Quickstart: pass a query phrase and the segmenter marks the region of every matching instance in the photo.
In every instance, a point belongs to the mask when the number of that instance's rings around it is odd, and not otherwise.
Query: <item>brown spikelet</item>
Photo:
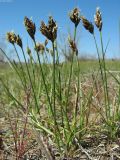
[[[94,32],[94,27],[92,23],[88,21],[85,17],[82,16],[81,18],[83,23],[83,25],[87,31],[88,30],[92,35]]]
[[[43,35],[47,38],[53,42],[54,42],[57,37],[57,27],[56,23],[50,15],[48,22],[48,25],[47,25],[42,21],[41,23],[40,30]]]
[[[102,29],[102,18],[101,13],[99,8],[96,8],[96,14],[94,16],[94,21],[96,26],[99,30],[100,32]]]
[[[80,12],[78,8],[74,8],[70,13],[69,15],[70,19],[75,25],[77,27],[81,19],[80,16]]]
[[[22,41],[19,35],[17,35],[16,38],[16,44],[22,48],[23,46]]]
[[[17,37],[14,32],[7,32],[6,37],[7,41],[12,44],[15,44],[16,42]]]
[[[35,24],[31,21],[33,20],[31,20],[26,17],[24,19],[24,24],[28,33],[33,40],[35,39],[34,35],[35,37],[36,28]]]
[[[44,45],[40,43],[36,43],[36,45],[34,49],[38,52],[44,53],[45,49],[45,46]]]
[[[68,38],[69,46],[74,53],[76,53],[77,56],[78,54],[78,50],[76,44],[71,38],[71,37]]]

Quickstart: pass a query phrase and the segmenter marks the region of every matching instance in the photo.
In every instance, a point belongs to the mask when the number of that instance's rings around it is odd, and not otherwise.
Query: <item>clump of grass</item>
[[[59,157],[73,158],[76,152],[82,144],[81,142],[88,133],[93,131],[91,130],[96,126],[96,121],[91,123],[89,120],[91,115],[91,111],[93,107],[96,102],[95,91],[98,92],[98,86],[96,80],[100,74],[101,78],[103,95],[102,99],[103,103],[100,109],[97,105],[95,108],[97,111],[97,115],[95,118],[103,121],[104,125],[100,125],[110,138],[114,139],[118,137],[118,125],[117,125],[120,120],[119,111],[120,113],[119,102],[120,91],[117,95],[117,101],[114,105],[114,112],[113,109],[113,105],[110,99],[108,84],[107,72],[105,56],[106,50],[103,45],[102,26],[103,25],[101,13],[99,9],[97,8],[95,16],[95,24],[99,31],[100,35],[100,45],[102,52],[100,52],[95,35],[94,30],[94,25],[88,20],[83,16],[81,16],[78,8],[74,8],[69,15],[70,20],[73,22],[74,26],[73,36],[69,37],[68,42],[69,42],[69,46],[72,52],[72,59],[70,63],[71,64],[67,64],[69,70],[67,73],[65,66],[60,64],[59,57],[59,49],[57,43],[57,33],[58,29],[56,21],[50,15],[47,26],[43,21],[41,22],[40,31],[47,39],[44,43],[36,42],[35,33],[36,35],[36,27],[33,21],[26,17],[24,19],[24,23],[27,31],[30,37],[34,44],[34,48],[36,53],[37,59],[35,59],[31,49],[27,45],[27,50],[25,53],[22,41],[19,35],[12,32],[7,32],[7,40],[13,45],[18,59],[19,65],[14,62],[12,62],[5,52],[1,48],[1,50],[8,60],[11,66],[15,71],[21,83],[21,89],[27,97],[28,93],[28,90],[30,87],[31,93],[29,96],[29,103],[27,103],[27,109],[26,122],[27,124],[28,119],[35,133],[37,140],[41,147],[42,152],[46,155],[47,159],[51,159],[54,158],[53,152],[50,148],[49,145],[56,147],[59,153]],[[89,31],[93,37],[95,43],[97,54],[98,54],[99,68],[96,75],[92,75],[93,82],[87,88],[87,92],[84,88],[82,83],[80,63],[78,55],[78,50],[77,46],[76,41],[77,30],[81,20],[85,29]],[[25,105],[22,100],[19,100],[16,95],[12,94],[9,88],[1,77],[0,79],[2,83],[6,90],[6,92],[11,99],[14,100],[17,105],[24,114],[26,110]],[[51,49],[52,64],[42,64],[41,56],[46,56],[47,63],[48,61],[46,53],[46,49],[49,51],[47,47],[48,40],[51,42],[52,50]],[[16,45],[21,49],[24,59],[24,65],[21,61]],[[20,157],[18,153],[17,144],[16,146],[17,141],[14,137],[16,152],[16,157]],[[74,74],[75,69],[73,64],[77,64],[77,74]],[[113,74],[112,76],[119,85],[120,85],[119,81]],[[30,59],[30,63],[27,62],[26,54],[28,54]],[[26,124],[23,130],[22,141],[24,137],[24,131],[26,128]],[[46,137],[48,144],[45,144],[44,137]],[[100,103],[100,97],[97,98],[98,102]],[[67,76],[64,74],[68,73]]]
[[[94,20],[95,24],[98,29],[100,34],[100,38],[101,46],[102,53],[99,52],[98,45],[95,37],[94,30],[92,23],[89,22],[89,21],[82,17],[83,24],[86,29],[92,34],[94,39],[97,52],[98,56],[100,70],[102,82],[103,83],[104,95],[104,103],[105,101],[104,107],[104,111],[105,113],[104,118],[105,126],[107,127],[108,135],[111,138],[115,138],[116,133],[117,129],[115,126],[116,126],[114,122],[116,120],[113,117],[118,115],[118,110],[117,112],[113,112],[110,104],[110,99],[109,95],[108,82],[107,74],[106,63],[105,57],[106,49],[104,49],[103,43],[102,32],[102,28],[103,24],[102,20],[102,16],[99,7],[98,9],[97,7],[96,12],[94,16]],[[117,107],[116,105],[115,109]]]

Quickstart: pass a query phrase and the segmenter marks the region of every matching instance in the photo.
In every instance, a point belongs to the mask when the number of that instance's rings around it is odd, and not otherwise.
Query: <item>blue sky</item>
[[[65,34],[67,37],[67,33],[70,28],[71,33],[73,29],[73,25],[69,19],[68,16],[69,11],[75,7],[79,7],[81,11],[81,14],[85,16],[88,19],[93,22],[93,16],[95,12],[96,7],[100,7],[102,13],[103,21],[103,32],[104,44],[108,44],[107,43],[110,38],[110,41],[107,52],[107,57],[109,58],[114,57],[112,58],[120,57],[119,48],[119,30],[120,10],[120,0],[0,0],[0,38],[8,31],[14,30],[16,34],[17,33],[20,34],[23,39],[24,43],[27,44],[27,42],[31,44],[31,40],[30,40],[28,35],[25,30],[23,23],[24,16],[32,17],[33,20],[36,24],[37,29],[37,33],[36,36],[38,41],[43,42],[45,38],[41,35],[39,31],[40,21],[43,20],[47,23],[48,15],[52,15],[57,22],[60,35]],[[79,47],[80,53],[85,54],[90,54],[88,55],[96,54],[93,38],[82,26],[80,22],[79,28],[78,26],[78,31],[80,35],[80,42]],[[96,35],[99,39],[99,35],[97,29],[95,29]]]

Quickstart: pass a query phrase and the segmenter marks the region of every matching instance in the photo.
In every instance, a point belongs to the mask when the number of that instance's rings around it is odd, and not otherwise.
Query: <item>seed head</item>
[[[38,52],[41,52],[43,54],[45,50],[45,46],[44,45],[40,43],[36,43],[36,45],[34,49]]]
[[[70,19],[75,25],[77,27],[81,19],[80,16],[80,12],[78,8],[74,8],[70,13],[69,15]]]
[[[16,42],[17,37],[14,32],[7,32],[6,37],[7,41],[12,44],[15,44]]]
[[[16,44],[22,48],[23,47],[22,40],[18,34],[16,37]]]
[[[76,52],[76,55],[78,55],[78,51],[75,41],[72,40],[71,37],[68,37],[69,46],[72,50],[75,54]]]
[[[48,22],[48,25],[47,25],[42,21],[41,23],[40,30],[43,35],[47,37],[45,38],[47,38],[53,42],[54,42],[57,37],[57,27],[56,23],[50,15]]]
[[[33,20],[31,20],[26,17],[24,19],[24,24],[28,33],[33,40],[35,39],[34,35],[35,37],[36,28],[35,24],[31,21]]]
[[[87,31],[88,30],[92,35],[94,32],[94,27],[92,23],[88,21],[85,17],[82,16],[81,18],[83,23],[83,25]]]
[[[96,10],[96,14],[94,16],[94,21],[96,26],[99,30],[100,32],[102,29],[102,18],[101,13],[99,8],[97,6]]]

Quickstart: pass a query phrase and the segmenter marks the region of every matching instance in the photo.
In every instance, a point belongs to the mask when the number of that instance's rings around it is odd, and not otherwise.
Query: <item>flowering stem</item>
[[[27,62],[23,48],[21,48],[24,58],[27,70],[28,74],[28,75],[30,82],[33,92],[33,94],[35,102],[37,109],[38,113],[40,114],[39,108],[36,96],[34,88],[30,74]]]
[[[48,101],[50,108],[50,109],[54,123],[55,127],[55,131],[56,129],[57,131],[55,134],[58,146],[59,146],[59,150],[60,149],[59,140],[59,138],[58,138],[56,133],[58,133],[60,138],[60,133],[57,123],[56,118],[55,103],[55,95],[54,97],[54,105],[53,103],[54,109],[52,106],[48,92],[47,86],[45,81],[45,77],[43,71],[43,70],[40,59],[39,55],[40,54],[36,51],[38,59],[41,72],[44,85],[47,96]],[[36,41],[34,40],[35,48],[36,46]],[[54,83],[54,87],[55,89],[55,85]],[[55,62],[55,58],[54,61],[52,62]],[[55,68],[55,63],[54,66]],[[53,93],[55,94],[55,92]],[[54,112],[55,110],[55,114]]]
[[[58,76],[59,90],[59,99],[61,110],[61,119],[62,123],[61,121],[62,126],[64,126],[64,118],[63,115],[64,117],[63,111],[64,113],[63,108],[61,101],[62,103],[62,92],[61,79],[61,72],[59,66],[60,62],[59,61],[59,57],[57,44],[56,42],[56,47],[57,59],[57,63],[58,67],[57,65],[58,72]]]
[[[73,51],[72,58],[70,69],[69,79],[68,86],[67,96],[66,105],[65,111],[66,115],[67,125],[68,129],[71,130],[70,127],[69,121],[67,113],[68,111],[67,110],[68,106],[67,108],[69,97],[70,87],[71,83],[71,79],[73,71],[73,61],[74,57],[74,53]],[[76,39],[76,34],[77,28],[75,25],[74,32],[74,43]]]
[[[40,70],[41,72],[44,85],[47,96],[48,101],[52,115],[53,115],[53,111],[52,106],[48,92],[47,85],[46,86],[45,78],[42,67],[39,55],[40,54],[36,51],[39,64]],[[34,39],[34,44],[36,48],[36,41]]]
[[[99,63],[101,75],[102,80],[104,89],[105,96],[105,100],[106,114],[106,118],[107,116],[107,111],[106,98],[106,92],[105,85],[106,81],[105,83],[106,79],[105,81],[104,76],[102,65],[103,62],[104,64],[104,58],[103,45],[102,40],[100,35],[101,42],[102,52],[102,54],[103,58],[101,62],[101,60],[99,52],[98,47],[94,33],[93,35],[95,43],[98,56]]]
[[[100,30],[100,37],[102,52],[102,59],[103,65],[104,77],[104,82],[103,80],[104,84],[105,100],[106,112],[106,114],[107,118],[106,116],[107,120],[109,115],[110,118],[110,114],[109,101],[108,88],[107,78],[106,71],[105,57],[104,49],[103,44],[102,36],[102,32]]]
[[[102,67],[102,64],[99,52],[97,43],[94,33],[93,36],[96,48],[97,52],[98,58],[100,69],[102,81],[104,80]]]
[[[59,139],[61,137],[57,122],[56,115],[56,108],[55,104],[56,96],[55,91],[56,85],[55,86],[56,81],[55,76],[56,71],[55,73],[56,63],[55,50],[54,42],[52,42],[53,54],[53,108],[54,114],[55,128],[55,132],[59,134],[59,138],[58,137],[56,133],[55,135],[56,139],[59,149],[60,149]]]
[[[74,31],[74,41],[75,43],[76,38],[77,26],[75,26]]]
[[[17,55],[20,65],[21,69],[22,69],[22,73],[24,80],[25,85],[25,89],[27,89],[26,82],[25,74],[22,63],[21,62],[18,52],[15,46],[15,44],[13,44],[13,46]]]
[[[55,115],[55,119],[56,119],[56,115],[55,102],[55,82],[56,84],[55,79],[55,66],[56,68],[55,63],[55,51],[54,42],[52,42],[53,52],[53,110]]]

